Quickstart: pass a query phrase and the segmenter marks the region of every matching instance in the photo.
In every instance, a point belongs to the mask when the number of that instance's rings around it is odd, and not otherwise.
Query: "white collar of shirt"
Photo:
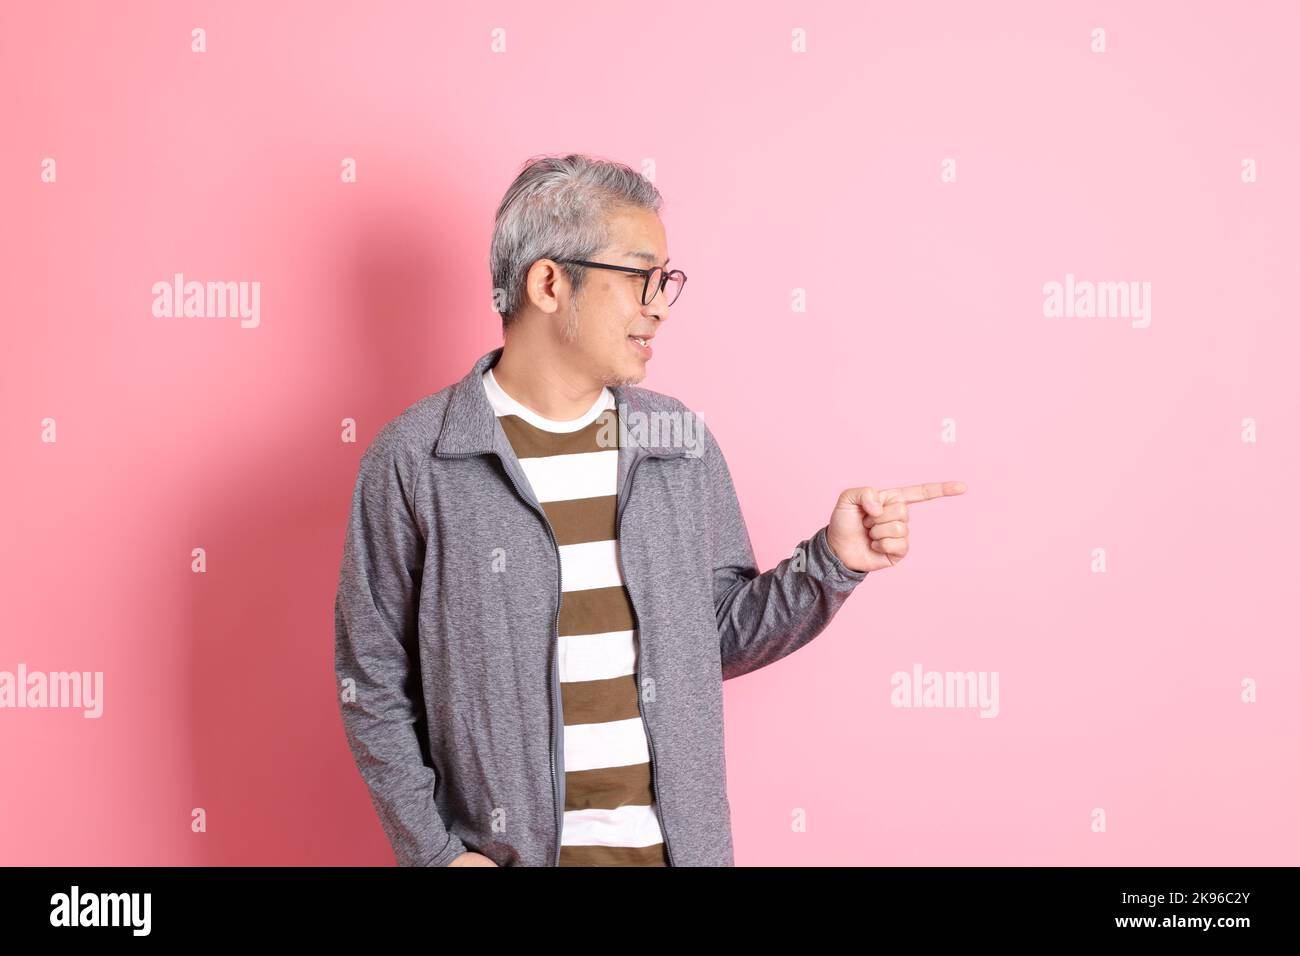
[[[483,374],[482,379],[485,390],[497,416],[509,414],[517,416],[537,428],[553,432],[572,432],[580,430],[590,424],[605,410],[614,406],[614,397],[612,391],[607,387],[602,388],[601,394],[589,410],[577,419],[566,421],[551,420],[538,414],[512,398],[502,389],[489,367]]]

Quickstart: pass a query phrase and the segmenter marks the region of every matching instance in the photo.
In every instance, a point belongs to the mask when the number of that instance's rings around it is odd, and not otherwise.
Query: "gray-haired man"
[[[532,160],[519,174],[498,208],[490,258],[505,344],[481,356],[461,380],[413,404],[384,427],[363,454],[344,549],[336,605],[336,665],[346,737],[401,865],[732,865],[734,861],[724,763],[721,682],[781,659],[820,634],[866,573],[895,565],[907,552],[907,505],[966,490],[960,481],[884,489],[857,486],[841,493],[828,520],[773,569],[759,573],[726,461],[703,419],[674,398],[640,387],[657,336],[687,278],[669,262],[657,188],[624,165],[573,155]]]

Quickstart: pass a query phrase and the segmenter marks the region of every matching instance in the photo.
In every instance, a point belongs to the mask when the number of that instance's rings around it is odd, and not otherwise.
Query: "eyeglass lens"
[[[669,273],[663,289],[667,304],[671,306],[679,295],[684,284],[681,272],[673,271]],[[643,293],[643,304],[649,304],[660,287],[660,283],[664,283],[664,272],[663,268],[655,267],[647,278],[647,283]]]

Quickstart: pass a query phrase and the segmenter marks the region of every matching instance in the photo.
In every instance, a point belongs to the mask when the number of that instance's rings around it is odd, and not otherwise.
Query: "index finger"
[[[931,482],[912,485],[890,490],[907,503],[914,503],[946,496],[954,496],[964,493],[967,489],[966,483],[959,481],[947,481],[943,482]]]

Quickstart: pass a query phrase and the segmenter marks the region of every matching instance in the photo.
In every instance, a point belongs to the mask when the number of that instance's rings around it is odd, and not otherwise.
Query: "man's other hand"
[[[482,854],[471,851],[467,851],[454,859],[447,865],[451,867],[464,866],[482,866],[491,867],[498,866],[490,858]]]

